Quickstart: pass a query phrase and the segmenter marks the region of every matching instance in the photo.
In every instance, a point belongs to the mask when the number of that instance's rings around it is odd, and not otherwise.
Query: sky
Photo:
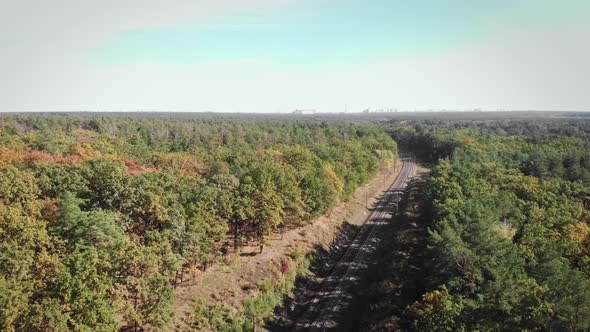
[[[298,109],[315,109],[321,112],[352,112],[370,109],[424,110],[428,109],[541,110],[590,111],[590,0],[223,0],[126,0],[85,1],[81,0],[17,1],[0,0],[0,111],[147,111],[288,112]]]

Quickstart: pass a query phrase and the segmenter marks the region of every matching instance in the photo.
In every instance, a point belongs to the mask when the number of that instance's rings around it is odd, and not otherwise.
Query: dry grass
[[[328,213],[315,219],[312,223],[293,230],[286,231],[283,235],[282,240],[279,234],[274,235],[262,254],[258,254],[259,248],[256,244],[242,248],[240,256],[235,254],[220,260],[221,262],[212,266],[205,272],[199,271],[179,285],[176,290],[174,308],[175,315],[174,324],[167,330],[174,330],[181,326],[184,314],[194,301],[199,298],[210,304],[221,301],[236,308],[240,307],[245,299],[250,298],[259,281],[272,274],[278,267],[282,259],[295,251],[305,256],[317,243],[327,248],[334,238],[340,225],[345,222],[358,225],[364,223],[367,215],[365,208],[365,192],[369,198],[369,207],[395,179],[392,169],[385,169],[368,184],[359,188],[350,200],[337,206]]]

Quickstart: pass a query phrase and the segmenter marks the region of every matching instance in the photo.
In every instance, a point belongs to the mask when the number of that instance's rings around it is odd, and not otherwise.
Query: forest
[[[556,120],[536,121],[437,121],[394,122],[390,123],[392,135],[401,146],[413,146],[422,157],[433,164],[430,174],[422,183],[416,208],[404,213],[419,234],[415,240],[420,243],[407,252],[416,257],[411,261],[414,280],[408,281],[399,276],[401,265],[391,253],[380,259],[382,266],[373,280],[368,298],[374,310],[365,310],[363,322],[373,331],[407,330],[425,331],[583,331],[590,328],[590,201],[590,124],[586,121]],[[391,243],[403,240],[403,235],[392,233],[385,239]],[[413,289],[400,296],[399,285],[412,284]]]
[[[269,235],[304,224],[348,198],[354,190],[373,176],[381,164],[391,164],[397,155],[397,145],[383,127],[372,124],[314,123],[303,121],[264,120],[231,120],[127,117],[121,116],[8,115],[0,117],[0,331],[102,331],[160,329],[170,322],[174,288],[186,272],[196,269],[204,270],[221,255],[253,242],[263,251]]]
[[[419,116],[398,118],[239,118],[110,115],[16,114],[0,116],[0,331],[127,331],[164,328],[171,322],[175,287],[191,270],[203,270],[228,253],[253,244],[262,254],[271,236],[304,225],[350,198],[353,192],[375,176],[382,165],[392,165],[401,151],[415,154],[431,171],[413,185],[399,223],[411,227],[402,233],[394,228],[383,234],[383,247],[362,298],[366,305],[355,312],[364,331],[582,331],[590,328],[590,125],[589,119],[513,118],[476,116],[468,119]],[[190,314],[194,321],[216,321],[228,331],[251,331],[252,321],[231,325],[230,318],[216,315],[197,300]],[[258,304],[273,312],[263,299],[245,305],[254,313]],[[269,292],[275,304],[281,295]]]

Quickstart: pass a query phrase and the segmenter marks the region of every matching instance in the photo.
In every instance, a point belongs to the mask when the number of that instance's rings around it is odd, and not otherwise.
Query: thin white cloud
[[[45,110],[146,110],[223,111],[286,111],[304,107],[327,111],[360,110],[368,107],[377,108],[426,109],[430,108],[543,109],[590,110],[590,95],[586,91],[590,83],[590,23],[584,20],[543,27],[499,27],[495,38],[442,54],[434,54],[391,63],[351,66],[345,68],[314,70],[261,63],[252,58],[182,65],[141,63],[115,66],[97,66],[86,61],[83,49],[108,40],[121,29],[153,27],[192,21],[196,18],[194,11],[188,14],[180,4],[172,8],[160,4],[134,1],[115,11],[95,8],[96,18],[80,4],[68,9],[76,19],[68,21],[57,17],[67,2],[57,1],[54,9],[31,8],[30,20],[18,20],[32,3],[4,12],[0,30],[15,28],[11,33],[23,38],[16,44],[9,42],[0,55],[0,111]],[[235,1],[208,1],[200,17],[210,17],[225,10],[236,10]],[[259,6],[276,4],[280,2],[259,0]],[[134,15],[141,4],[149,8],[142,11],[143,15]],[[114,8],[115,2],[103,3],[104,7]],[[55,37],[60,29],[65,29],[69,32]]]
[[[288,3],[290,0],[254,0],[246,1],[224,0],[178,0],[173,2],[153,0],[128,0],[124,1],[112,0],[96,1],[62,0],[48,1],[21,0],[7,2],[0,13],[0,40],[9,41],[11,45],[18,43],[23,51],[27,48],[46,49],[61,49],[76,50],[103,45],[114,40],[120,32],[133,29],[144,30],[187,24],[203,21],[246,8],[269,7]]]

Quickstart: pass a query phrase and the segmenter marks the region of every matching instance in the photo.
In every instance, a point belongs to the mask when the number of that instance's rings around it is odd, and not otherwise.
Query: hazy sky
[[[0,0],[0,111],[53,110],[118,110],[287,112],[297,108],[314,108],[320,111],[359,111],[366,108],[431,109],[533,109],[590,110],[590,0],[224,0],[160,1],[150,0],[54,1]]]

